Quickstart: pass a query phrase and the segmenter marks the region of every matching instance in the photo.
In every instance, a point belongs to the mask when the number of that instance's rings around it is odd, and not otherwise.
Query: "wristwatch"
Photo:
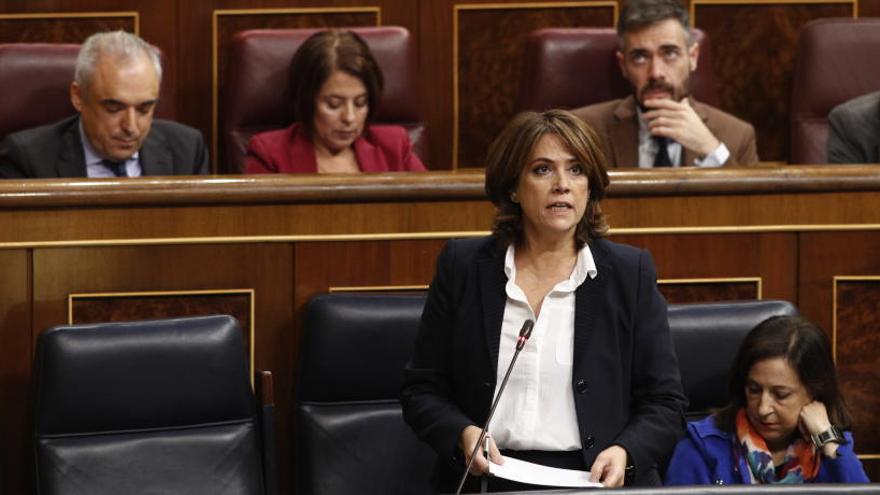
[[[811,437],[813,443],[817,449],[821,449],[825,445],[832,442],[838,443],[840,445],[848,443],[845,438],[837,427],[832,425],[826,431],[816,434],[812,434]]]

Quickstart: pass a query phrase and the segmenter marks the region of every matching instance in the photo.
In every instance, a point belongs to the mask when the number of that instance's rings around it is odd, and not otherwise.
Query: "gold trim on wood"
[[[668,279],[657,279],[657,285],[673,285],[696,284],[711,284],[734,283],[741,283],[746,282],[755,283],[757,288],[757,299],[762,300],[762,277],[714,277],[710,278],[690,278]]]
[[[690,24],[692,27],[696,25],[696,9],[697,5],[787,5],[802,4],[850,4],[853,9],[853,19],[858,18],[858,0],[692,0],[689,8],[690,20]]]
[[[218,73],[219,69],[218,56],[219,42],[218,38],[219,16],[265,15],[296,14],[310,15],[317,14],[362,13],[374,13],[376,17],[376,25],[381,27],[381,6],[360,6],[358,7],[300,7],[256,9],[214,9],[212,16],[212,150],[214,160],[211,171],[216,174],[219,165],[217,161],[219,145],[218,137],[219,101]]]
[[[98,298],[118,298],[167,296],[184,295],[207,295],[240,294],[248,295],[250,299],[249,309],[250,315],[249,344],[250,380],[252,388],[254,386],[255,364],[254,360],[255,350],[255,289],[223,289],[189,290],[155,291],[120,292],[73,293],[68,293],[68,324],[73,326],[73,303],[75,299]]]
[[[10,13],[0,14],[0,20],[10,20],[53,19],[91,18],[97,19],[106,18],[125,18],[130,17],[134,19],[134,34],[140,36],[139,25],[139,11],[120,11],[118,12],[63,12],[41,13]]]
[[[328,288],[328,293],[349,293],[372,292],[393,292],[416,291],[426,290],[430,287],[427,285],[389,285],[387,286],[332,286]]]
[[[414,240],[480,237],[491,234],[488,230],[482,231],[436,231],[405,233],[389,233],[289,235],[241,236],[142,238],[69,240],[61,241],[40,241],[0,242],[0,249],[44,248],[57,247],[94,247],[144,245],[179,245],[223,243],[325,242],[377,240]],[[658,235],[693,234],[783,233],[851,231],[880,231],[880,224],[849,225],[845,224],[785,225],[696,227],[623,228],[609,230],[609,235],[616,236],[653,234]]]
[[[880,276],[876,275],[852,276],[846,276],[834,275],[832,281],[832,335],[831,339],[832,347],[832,354],[834,362],[837,363],[837,336],[838,320],[837,316],[838,312],[838,282],[876,282],[880,283]]]
[[[617,1],[599,0],[597,1],[567,1],[542,3],[538,2],[504,3],[466,3],[453,5],[453,30],[452,34],[453,52],[453,128],[452,157],[452,170],[458,170],[459,132],[460,134],[459,109],[460,99],[459,86],[459,12],[467,10],[520,10],[550,8],[565,8],[580,7],[603,8],[611,7],[613,19],[618,19],[618,5]]]

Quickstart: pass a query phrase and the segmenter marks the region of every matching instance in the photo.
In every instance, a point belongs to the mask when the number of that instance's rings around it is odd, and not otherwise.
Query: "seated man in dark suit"
[[[162,69],[157,51],[139,37],[122,31],[93,34],[83,45],[77,57],[75,75],[70,90],[71,101],[78,114],[56,123],[10,134],[0,144],[0,176],[8,178],[100,177],[155,175],[186,175],[207,173],[208,154],[200,132],[182,124],[152,118],[158,98]]]
[[[829,163],[851,164],[862,163],[880,163],[880,92],[874,92],[855,98],[835,107],[829,115],[829,132],[827,146],[827,159]]]
[[[623,75],[632,84],[633,96],[583,107],[572,111],[593,127],[599,135],[610,167],[655,167],[688,166],[715,167],[741,164],[749,165],[758,163],[754,130],[752,126],[728,114],[690,98],[688,86],[690,72],[696,69],[699,46],[691,37],[687,10],[677,0],[630,0],[623,9],[618,22],[620,46],[617,56]]]

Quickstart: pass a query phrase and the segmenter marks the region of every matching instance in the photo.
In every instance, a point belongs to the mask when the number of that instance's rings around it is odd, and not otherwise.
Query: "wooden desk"
[[[493,208],[484,198],[482,171],[349,177],[239,176],[82,180],[0,181],[0,387],[0,434],[6,493],[24,493],[34,473],[28,457],[28,408],[33,350],[38,333],[54,325],[106,319],[153,317],[224,311],[240,317],[256,368],[275,372],[280,462],[283,486],[289,491],[291,439],[290,415],[299,328],[305,303],[315,294],[336,290],[391,290],[424,286],[430,281],[437,252],[449,237],[485,235],[491,224]],[[650,248],[655,258],[663,292],[674,302],[763,297],[791,300],[832,335],[841,377],[856,419],[857,449],[874,475],[880,473],[880,422],[873,413],[880,405],[880,339],[874,330],[880,326],[880,165],[757,169],[615,171],[604,204],[614,240]]]

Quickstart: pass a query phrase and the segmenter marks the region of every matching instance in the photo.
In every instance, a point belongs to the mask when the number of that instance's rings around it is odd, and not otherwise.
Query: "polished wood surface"
[[[4,181],[0,183],[0,309],[4,317],[0,332],[0,432],[6,450],[1,457],[6,493],[27,493],[31,484],[28,417],[32,358],[37,337],[44,329],[68,322],[70,294],[99,294],[76,300],[75,314],[98,318],[134,318],[194,314],[209,307],[240,314],[252,309],[254,365],[274,372],[282,493],[291,493],[291,462],[295,439],[292,418],[299,334],[308,299],[331,290],[358,291],[420,290],[430,282],[437,253],[448,238],[483,235],[490,230],[494,209],[484,196],[481,171],[357,176],[260,176]],[[879,421],[874,417],[880,369],[871,330],[880,316],[880,282],[869,277],[880,277],[880,166],[795,166],[776,169],[614,171],[603,207],[611,226],[610,239],[650,249],[655,260],[662,290],[671,301],[682,302],[761,297],[791,301],[834,336],[843,388],[861,403],[854,408],[859,454],[880,455]],[[253,290],[252,304],[246,309],[233,293]],[[214,303],[192,296],[193,292],[222,294]],[[154,293],[164,294],[160,306],[141,304]],[[870,470],[877,469],[878,460],[864,459]]]

